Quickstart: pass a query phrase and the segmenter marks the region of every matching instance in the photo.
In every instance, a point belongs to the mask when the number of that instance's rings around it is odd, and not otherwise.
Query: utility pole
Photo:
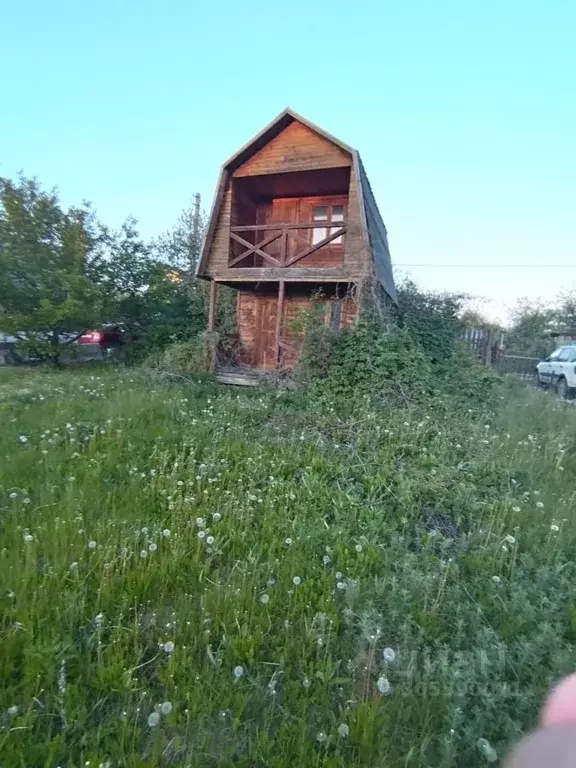
[[[201,218],[200,214],[201,198],[200,193],[195,193],[193,196],[193,220],[192,235],[193,239],[192,258],[192,262],[190,266],[190,274],[193,275],[200,256],[200,250],[201,244],[200,239],[201,235],[200,231],[201,227]]]

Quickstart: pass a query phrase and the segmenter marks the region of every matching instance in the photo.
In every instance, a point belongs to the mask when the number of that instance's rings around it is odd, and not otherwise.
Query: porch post
[[[217,359],[217,344],[216,340],[213,336],[213,332],[215,328],[215,322],[218,293],[218,284],[216,280],[212,280],[210,284],[210,288],[208,314],[208,332],[206,340],[206,357],[209,371],[214,372],[216,368]]]
[[[280,279],[279,284],[278,298],[277,305],[276,327],[275,336],[275,366],[277,370],[280,363],[280,350],[281,336],[282,320],[285,289],[285,281]]]
[[[213,331],[215,324],[216,307],[217,299],[217,292],[218,286],[216,280],[212,280],[210,284],[209,304],[208,311],[208,331]]]

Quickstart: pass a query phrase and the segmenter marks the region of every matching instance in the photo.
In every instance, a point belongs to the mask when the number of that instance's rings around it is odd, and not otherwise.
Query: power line
[[[393,267],[422,267],[445,268],[485,268],[489,269],[500,268],[537,268],[548,269],[552,268],[571,269],[576,269],[576,264],[504,264],[440,264],[418,263],[407,264],[399,263],[394,263]]]

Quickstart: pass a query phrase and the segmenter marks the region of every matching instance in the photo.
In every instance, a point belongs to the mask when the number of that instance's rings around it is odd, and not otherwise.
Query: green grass
[[[504,387],[490,407],[480,404],[469,411],[446,398],[405,409],[322,406],[297,394],[219,389],[207,383],[167,385],[133,372],[44,373],[0,370],[0,604],[2,612],[0,656],[0,765],[25,767],[136,766],[412,767],[481,765],[500,756],[533,722],[548,685],[576,665],[575,516],[576,412],[541,393]],[[427,533],[422,523],[426,508],[453,517],[462,533],[456,541]],[[395,660],[385,661],[383,649],[394,649]]]

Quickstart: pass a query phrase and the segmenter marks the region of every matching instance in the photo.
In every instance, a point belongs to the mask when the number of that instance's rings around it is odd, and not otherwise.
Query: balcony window
[[[312,211],[312,222],[319,225],[312,230],[312,243],[316,244],[320,242],[330,235],[334,233],[344,225],[344,205],[323,205],[314,207]],[[342,234],[330,242],[330,245],[337,245],[342,244]]]

